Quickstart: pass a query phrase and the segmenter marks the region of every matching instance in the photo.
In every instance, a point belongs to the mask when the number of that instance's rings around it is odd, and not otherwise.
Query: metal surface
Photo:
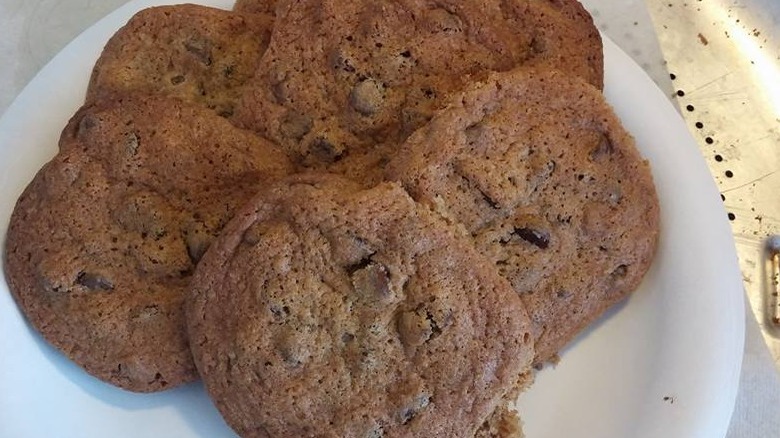
[[[772,334],[775,335],[780,328],[780,236],[775,236],[767,239],[764,249],[764,268],[763,287],[765,288],[764,301],[763,305],[767,318],[766,330]]]
[[[658,41],[652,20],[649,14],[644,0],[581,0],[581,2],[590,13],[596,26],[615,43],[639,65],[643,68],[660,89],[671,97],[673,88]]]
[[[771,320],[779,315],[777,307],[767,304],[777,302],[777,287],[773,282],[776,254],[769,249],[775,241],[769,239],[780,232],[780,3],[775,0],[646,0],[653,19],[674,87],[674,94],[682,114],[694,135],[719,187],[735,237],[745,288],[776,365],[780,365],[780,332]]]

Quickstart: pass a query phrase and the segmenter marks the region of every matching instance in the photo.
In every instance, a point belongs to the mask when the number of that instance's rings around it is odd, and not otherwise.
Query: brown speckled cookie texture
[[[125,389],[142,392],[163,390],[198,378],[186,340],[182,302],[197,261],[236,209],[269,181],[288,174],[291,166],[282,152],[248,132],[240,130],[201,106],[188,106],[178,100],[125,98],[120,101],[89,106],[79,111],[63,134],[60,152],[40,170],[18,201],[11,218],[5,249],[5,270],[13,296],[29,320],[44,338],[92,375]]]
[[[278,4],[273,37],[257,72],[237,106],[234,122],[243,127],[254,130],[278,143],[305,166],[347,175],[370,184],[381,179],[381,168],[397,146],[412,132],[424,124],[446,101],[446,96],[491,71],[505,71],[520,65],[534,65],[559,68],[601,86],[603,73],[601,40],[591,18],[576,0],[465,0],[303,0]]]
[[[340,177],[310,174],[290,178],[258,196],[240,211],[203,258],[194,275],[193,292],[186,305],[188,328],[193,355],[211,398],[234,430],[244,437],[311,436],[325,437],[470,436],[517,383],[519,374],[529,369],[533,353],[529,322],[521,301],[490,263],[476,252],[472,243],[431,211],[415,203],[398,184],[384,183],[367,190]]]
[[[180,5],[152,7],[138,12],[107,43],[93,70],[87,94],[88,100],[110,93],[144,92],[162,94],[205,105],[224,116],[231,116],[243,84],[254,75],[259,60],[267,47],[273,22],[272,15],[260,14],[240,14],[199,5],[184,4]]]
[[[597,89],[575,78],[557,72],[521,69],[493,75],[454,98],[446,109],[408,139],[388,168],[388,179],[401,181],[413,197],[465,226],[482,253],[491,259],[526,303],[534,325],[537,361],[549,360],[587,324],[638,286],[654,255],[659,228],[659,207],[649,166],[638,153],[634,143]]]
[[[275,9],[277,4],[277,0],[236,0],[236,1],[233,7],[233,11],[241,13],[252,13],[267,14],[271,16],[275,15]]]

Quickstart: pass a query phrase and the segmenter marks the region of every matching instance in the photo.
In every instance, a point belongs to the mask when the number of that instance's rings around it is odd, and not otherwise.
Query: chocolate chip
[[[268,81],[270,85],[272,93],[277,103],[284,104],[288,101],[288,86],[287,73],[283,70],[272,68],[268,75]]]
[[[167,219],[171,216],[171,207],[163,197],[151,192],[141,191],[130,194],[117,205],[111,212],[112,215],[115,219],[124,229],[141,234],[143,238],[150,237],[156,240],[161,238],[167,234],[166,226],[170,224]]]
[[[352,282],[355,292],[361,297],[369,302],[388,302],[394,295],[391,289],[389,274],[384,266],[375,262],[370,262],[364,266],[353,270],[351,277]]]
[[[363,269],[370,265],[372,262],[370,254],[355,263],[345,267],[346,271],[347,271],[348,275],[352,276],[358,271]]]
[[[285,348],[280,349],[281,356],[287,365],[292,368],[296,368],[300,366],[305,361],[304,352],[300,349],[292,345],[290,345]]]
[[[346,54],[343,50],[339,48],[333,52],[329,55],[329,59],[331,67],[336,70],[341,70],[348,73],[354,73],[356,70],[354,63],[350,56]]]
[[[430,311],[426,311],[426,318],[431,328],[432,333],[429,339],[433,339],[442,333],[442,330]],[[447,319],[451,319],[451,315],[447,315]],[[446,325],[446,320],[445,323]]]
[[[612,205],[618,205],[622,199],[622,192],[619,188],[616,190],[612,190],[608,192],[608,202]]]
[[[287,104],[288,96],[287,81],[279,82],[271,85],[271,90],[274,97],[277,103],[282,104]]]
[[[247,244],[251,246],[259,243],[262,237],[267,231],[267,227],[264,222],[260,221],[261,222],[255,222],[244,231],[242,238],[242,242]]]
[[[418,347],[442,332],[429,313],[413,310],[400,313],[397,320],[396,326],[401,341],[404,346],[408,348]]]
[[[278,352],[286,365],[291,368],[297,368],[307,361],[310,356],[310,352],[307,346],[307,335],[292,330],[281,334],[276,340],[275,344]]]
[[[384,437],[384,433],[383,429],[381,425],[376,425],[370,429],[369,430],[364,436],[366,438],[382,438]]]
[[[125,135],[125,149],[128,155],[133,156],[137,155],[140,143],[140,140],[136,133],[130,132]]]
[[[212,63],[212,57],[208,42],[203,40],[197,39],[193,39],[183,43],[186,50],[194,56],[198,61],[207,66],[210,66]]]
[[[435,33],[441,32],[448,33],[453,33],[462,32],[463,28],[463,23],[459,16],[442,8],[438,8],[429,11],[427,15],[429,18],[431,31]]]
[[[223,76],[226,78],[231,78],[233,75],[235,70],[235,66],[233,65],[228,65],[223,68]]]
[[[413,400],[408,405],[401,409],[399,416],[400,422],[404,425],[408,424],[412,420],[430,404],[430,396],[427,394],[420,394]]]
[[[85,272],[83,271],[78,274],[76,281],[78,284],[83,286],[91,290],[112,290],[114,287],[113,283],[108,279],[99,274],[95,273]]]
[[[181,75],[176,75],[171,78],[170,81],[172,85],[178,85],[184,82],[185,80],[185,76]]]
[[[327,234],[327,238],[331,248],[333,259],[336,263],[346,267],[347,272],[350,276],[358,269],[367,266],[370,261],[370,257],[376,252],[367,241],[357,236],[339,233]]]
[[[501,206],[500,206],[499,202],[493,199],[489,196],[482,190],[478,190],[484,201],[493,209],[500,209]]]
[[[513,234],[530,243],[536,246],[541,249],[547,249],[549,245],[549,234],[545,232],[529,228],[520,228],[516,227],[512,233]]]
[[[288,138],[299,140],[304,137],[307,133],[311,131],[313,124],[311,117],[289,110],[281,121],[280,130],[283,135]]]
[[[350,103],[355,110],[359,113],[366,116],[372,115],[378,111],[383,103],[383,98],[384,85],[373,79],[365,79],[354,86],[350,94]]]
[[[530,46],[532,51],[536,54],[541,54],[547,50],[547,45],[546,41],[542,38],[538,36],[531,39]]]
[[[613,279],[618,279],[623,278],[627,275],[628,271],[628,266],[624,264],[620,265],[614,269],[610,275]]]
[[[200,81],[202,82],[198,82],[197,86],[198,94],[201,96],[206,96],[207,94],[206,88],[204,82]]]
[[[485,126],[481,123],[474,123],[467,126],[464,130],[464,134],[468,145],[472,146],[478,144],[485,134]]]
[[[611,141],[606,134],[600,133],[599,138],[598,145],[591,151],[590,156],[591,161],[598,161],[604,157],[610,155],[614,152],[614,146]]]
[[[213,238],[205,229],[194,229],[188,231],[184,236],[186,246],[188,255],[193,265],[196,265],[200,260],[208,248]]]
[[[90,114],[83,116],[79,122],[76,135],[80,137],[87,134],[87,132],[96,126],[97,122],[94,116]]]
[[[346,149],[344,145],[334,141],[324,136],[316,136],[309,145],[309,151],[319,162],[333,163],[337,162],[344,156]]]
[[[270,304],[269,309],[272,314],[277,321],[282,321],[286,319],[290,314],[290,310],[288,306],[283,306],[276,304]]]

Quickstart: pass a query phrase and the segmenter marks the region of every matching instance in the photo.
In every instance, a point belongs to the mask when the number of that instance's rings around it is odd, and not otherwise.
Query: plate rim
[[[6,155],[4,149],[11,148],[2,141],[13,140],[25,133],[16,131],[15,126],[20,119],[30,117],[25,111],[42,91],[52,86],[42,83],[47,80],[46,74],[54,68],[71,62],[78,45],[100,36],[103,42],[111,35],[110,30],[120,27],[133,12],[147,6],[179,3],[171,0],[135,0],[125,4],[87,29],[69,43],[50,61],[41,69],[9,106],[0,119],[0,156]],[[730,313],[732,331],[728,344],[736,358],[729,366],[722,366],[719,372],[726,376],[727,388],[723,397],[726,401],[710,413],[711,425],[709,432],[725,435],[735,404],[744,346],[744,300],[740,274],[738,292],[726,294],[727,306],[734,310]],[[608,50],[610,54],[624,59],[620,62],[627,63],[631,75],[638,76],[641,82],[649,82],[652,86],[643,98],[652,100],[678,115],[673,128],[678,133],[683,129],[685,134],[679,140],[686,144],[686,153],[693,158],[698,174],[704,167],[709,177],[705,184],[710,192],[717,193],[717,188],[704,160],[689,131],[669,101],[640,67],[606,36],[602,35],[606,59]],[[722,220],[718,220],[717,228],[721,233],[725,227],[729,235],[718,237],[730,242],[730,246],[721,241],[720,245],[731,249],[726,258],[733,257],[732,269],[739,273],[733,236],[726,220],[725,210],[722,206]],[[18,180],[16,185],[8,184],[14,182],[5,172],[0,180],[2,192],[14,189],[14,200],[21,192]],[[1,235],[0,241],[5,248],[5,232],[11,208],[5,212],[5,205],[0,205]],[[226,8],[232,5],[231,0],[196,0],[195,3]],[[3,271],[0,276],[3,280],[0,284],[0,305],[10,297],[5,281],[5,275]],[[4,306],[0,307],[0,316],[10,311],[12,317],[23,318],[11,297],[12,310],[6,310]],[[0,393],[0,408],[9,402]],[[9,347],[8,340],[3,339],[0,344]],[[3,250],[0,259],[4,264],[5,254]],[[605,74],[611,74],[607,70],[605,58]],[[54,93],[54,99],[63,95]],[[0,323],[0,328],[6,327],[5,323]],[[733,272],[729,272],[728,276],[733,277]],[[22,184],[23,189],[29,179]],[[4,387],[0,378],[0,388]],[[0,358],[0,364],[6,363]],[[698,435],[710,437],[714,435]],[[733,278],[728,280],[733,284]],[[605,93],[609,92],[609,85]]]

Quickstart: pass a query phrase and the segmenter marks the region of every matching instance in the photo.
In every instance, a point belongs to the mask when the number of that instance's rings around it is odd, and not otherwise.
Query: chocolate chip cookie
[[[203,104],[225,117],[232,115],[243,84],[252,77],[267,46],[273,24],[273,14],[241,14],[193,4],[150,7],[137,13],[107,43],[93,70],[87,94],[88,100],[110,93],[124,93],[141,92],[172,96],[187,101]]]
[[[487,255],[522,298],[531,314],[538,363],[548,360],[589,323],[637,287],[651,263],[659,231],[659,205],[648,164],[640,156],[633,141],[596,88],[572,76],[549,70],[522,69],[493,75],[451,99],[449,106],[409,138],[387,169],[388,179],[401,181],[414,198],[464,226],[482,254]]]
[[[520,373],[529,369],[533,353],[529,322],[521,301],[491,264],[476,252],[471,242],[434,213],[414,202],[398,184],[384,183],[365,191],[354,182],[335,176],[308,174],[291,177],[261,193],[235,216],[198,265],[187,305],[188,330],[194,358],[208,391],[226,421],[243,437],[296,436],[471,436],[520,381]]]
[[[278,9],[272,39],[257,72],[237,106],[234,122],[278,142],[299,163],[314,169],[326,169],[372,184],[381,179],[381,168],[407,136],[424,124],[444,104],[447,95],[491,71],[505,71],[520,65],[546,66],[581,76],[596,86],[601,86],[603,75],[601,40],[591,18],[576,0],[547,1],[531,0],[456,1],[452,0],[305,0],[283,3]]]
[[[197,378],[186,338],[182,303],[197,261],[237,208],[265,184],[291,172],[285,155],[253,134],[238,129],[208,109],[170,98],[127,98],[92,104],[79,111],[63,134],[59,153],[39,171],[17,202],[10,221],[5,250],[5,270],[11,292],[28,319],[44,338],[93,376],[128,390],[143,392],[163,390]]]
[[[275,9],[277,2],[276,0],[236,0],[236,1],[233,7],[233,11],[241,13],[245,13],[266,14],[272,16],[275,14]]]

